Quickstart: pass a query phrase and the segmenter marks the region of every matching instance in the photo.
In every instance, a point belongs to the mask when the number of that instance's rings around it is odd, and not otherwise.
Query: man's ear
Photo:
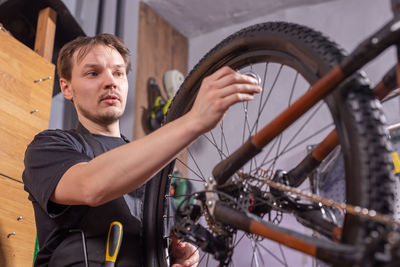
[[[64,78],[60,78],[59,80],[60,84],[60,88],[62,93],[65,98],[66,99],[72,101],[73,99],[73,94],[71,84],[69,81]]]

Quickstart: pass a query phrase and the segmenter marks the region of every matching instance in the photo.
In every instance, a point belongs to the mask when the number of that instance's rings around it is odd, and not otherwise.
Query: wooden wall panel
[[[22,183],[6,178],[0,175],[0,191],[2,192],[0,195],[0,251],[0,266],[6,267],[25,266],[32,266],[36,236],[35,224],[32,205],[28,199],[28,194],[24,191]]]
[[[136,70],[137,68],[135,95],[134,134],[134,138],[138,138],[145,135],[141,124],[141,120],[143,112],[143,108],[147,106],[147,91],[146,86],[148,78],[152,77],[156,78],[158,84],[162,87],[162,77],[165,72],[172,69],[177,69],[185,75],[187,74],[188,50],[188,39],[177,31],[147,5],[141,1],[139,9],[139,22],[137,60]]]
[[[169,24],[145,3],[141,2],[139,9],[139,19],[138,42],[137,54],[135,98],[134,121],[133,137],[136,139],[145,135],[142,125],[143,108],[147,108],[147,82],[149,77],[154,77],[161,88],[163,74],[167,71],[173,69],[177,69],[185,75],[187,75],[188,49],[188,41],[186,37],[181,34]],[[183,152],[179,157],[182,161],[186,162],[186,152]],[[186,174],[185,168],[180,168],[184,175]]]
[[[41,131],[48,128],[55,66],[12,37],[1,31],[0,32],[0,92],[1,96],[0,101],[0,139],[3,143],[0,149],[0,173],[20,181],[23,169],[23,160],[26,147],[36,134]]]
[[[22,180],[22,174],[24,167],[23,161],[26,148],[36,134],[48,127],[53,86],[55,68],[51,61],[55,27],[55,13],[48,8],[38,16],[43,19],[39,24],[37,33],[39,37],[36,48],[38,53],[35,52],[4,32],[0,31],[0,137],[2,144],[0,148],[0,251],[0,266],[4,267],[27,266],[32,266],[34,254],[36,235],[36,229],[32,205],[28,198],[28,193],[24,191]]]

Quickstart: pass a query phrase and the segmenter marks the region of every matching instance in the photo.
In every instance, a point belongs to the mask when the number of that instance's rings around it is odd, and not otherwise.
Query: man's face
[[[78,50],[73,54],[73,64],[71,81],[67,82],[70,87],[70,97],[64,93],[67,99],[72,100],[77,110],[78,116],[82,116],[89,120],[98,124],[107,125],[117,121],[122,115],[124,111],[126,103],[128,88],[128,83],[126,73],[126,66],[124,60],[117,50],[107,46],[101,45],[97,45],[92,48],[83,59],[78,62],[77,59]]]

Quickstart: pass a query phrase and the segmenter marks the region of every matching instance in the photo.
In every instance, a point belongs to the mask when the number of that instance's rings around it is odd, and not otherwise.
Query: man
[[[253,78],[239,74],[227,67],[221,69],[203,80],[198,96],[190,112],[147,136],[129,143],[120,133],[119,120],[125,110],[128,88],[127,73],[130,67],[129,50],[117,37],[107,34],[103,34],[93,37],[82,37],[68,43],[61,49],[57,65],[61,91],[66,99],[72,101],[77,111],[79,124],[76,130],[65,131],[57,130],[47,130],[37,135],[27,149],[25,159],[24,183],[34,207],[40,251],[37,256],[36,266],[83,266],[88,262],[90,266],[100,266],[104,264],[107,235],[110,223],[117,221],[121,222],[124,230],[122,242],[116,266],[142,266],[141,234],[142,190],[141,186],[169,162],[183,149],[202,134],[213,128],[221,119],[229,106],[239,102],[253,99],[253,93],[259,93],[261,89]],[[176,266],[197,266],[198,254],[190,243],[174,242],[171,249]]]

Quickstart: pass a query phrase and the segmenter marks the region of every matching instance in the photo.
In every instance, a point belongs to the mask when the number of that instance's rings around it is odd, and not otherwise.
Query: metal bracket
[[[16,232],[12,232],[8,234],[7,237],[8,238],[12,237],[10,236],[15,236],[16,234]]]
[[[206,205],[209,211],[209,214],[212,215],[214,214],[215,207],[216,203],[219,199],[217,193],[210,191],[214,191],[216,188],[217,184],[215,180],[212,176],[210,176],[205,183],[204,186],[206,193]]]
[[[48,76],[48,77],[37,79],[39,80],[34,80],[34,83],[37,83],[42,82],[47,80],[51,80],[52,78],[52,76]]]

